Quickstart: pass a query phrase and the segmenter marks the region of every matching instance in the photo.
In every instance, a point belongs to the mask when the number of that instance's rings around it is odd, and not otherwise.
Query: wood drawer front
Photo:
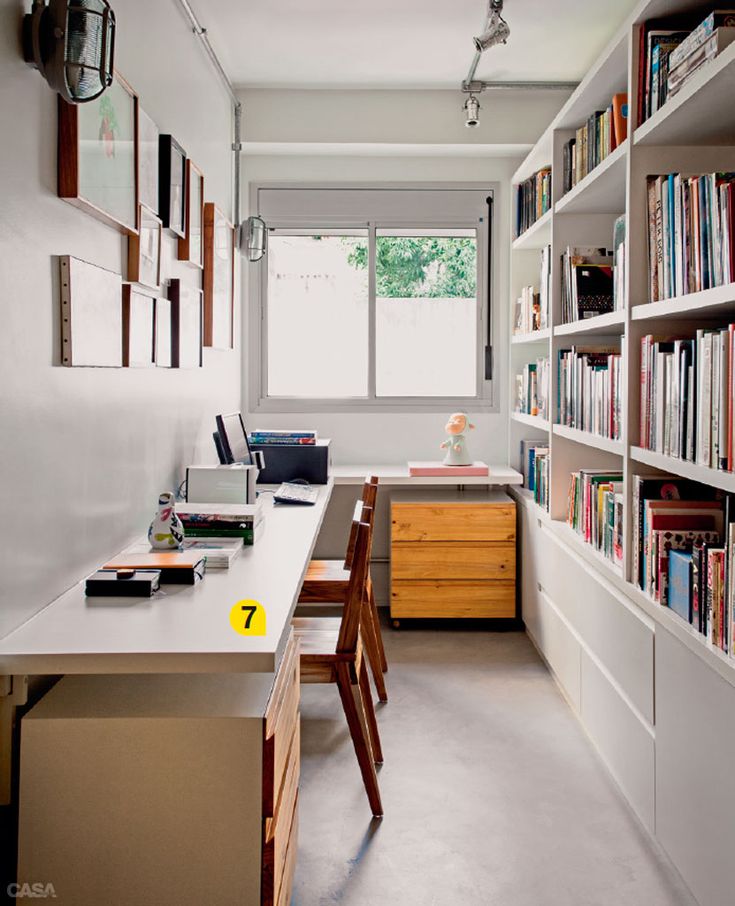
[[[288,878],[289,866],[292,873],[295,866],[295,850],[297,846],[298,832],[298,797],[296,797],[291,810],[288,816],[284,815],[289,820],[280,821],[273,838],[264,844],[263,851],[262,880],[261,896],[262,906],[275,906],[283,901],[280,894],[284,893],[284,884],[292,881],[293,874]]]
[[[281,719],[284,707],[290,705],[290,693],[294,684],[298,689],[299,681],[299,658],[298,641],[292,629],[277,673],[275,677],[272,691],[265,712],[265,731],[266,737],[273,735],[277,725]]]
[[[392,503],[391,518],[392,538],[393,542],[418,541],[447,541],[468,542],[475,541],[498,542],[514,542],[516,535],[516,522],[515,507],[512,502],[504,503],[471,504],[459,503],[416,504]]]
[[[264,831],[266,844],[272,840],[284,822],[290,821],[299,786],[300,772],[300,725],[297,724],[292,738],[281,783],[276,793],[276,803],[273,817],[265,817]]]
[[[454,543],[411,543],[401,542],[393,545],[391,551],[391,570],[393,580],[452,579],[515,580],[515,544],[493,544],[477,542],[464,544]]]
[[[293,646],[296,656],[288,661],[285,654],[274,687],[274,692],[268,707],[271,712],[271,703],[280,685],[282,693],[272,712],[266,714],[263,753],[263,814],[265,818],[274,818],[280,790],[282,789],[288,765],[288,760],[296,730],[299,724],[300,678],[298,643]],[[286,682],[281,682],[282,673],[286,676]]]
[[[284,863],[282,876],[280,882],[280,888],[278,893],[277,906],[290,906],[293,892],[293,884],[297,859],[298,845],[298,826],[299,816],[297,806],[294,811],[293,821],[289,837],[289,841]]]
[[[456,582],[440,581],[395,581],[391,590],[391,618],[514,618],[516,611],[516,595],[514,582]]]

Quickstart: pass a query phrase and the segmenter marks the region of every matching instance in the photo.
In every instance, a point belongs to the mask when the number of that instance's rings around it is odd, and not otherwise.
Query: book
[[[515,233],[516,239],[551,208],[551,180],[552,172],[550,167],[545,167],[534,174],[528,179],[516,186],[516,222]]]
[[[318,436],[316,431],[292,431],[266,429],[253,431],[248,436],[249,442],[253,444],[286,445],[313,445],[317,442]]]
[[[101,568],[105,570],[133,569],[138,570],[160,570],[160,583],[185,584],[192,585],[204,577],[206,566],[206,560],[198,551],[160,551],[138,552],[132,551],[123,553],[109,561]]]
[[[185,538],[183,544],[183,551],[197,554],[201,557],[206,558],[207,569],[228,569],[232,563],[244,550],[242,538],[229,538],[213,537],[204,539],[196,538]],[[126,555],[146,553],[154,553],[146,538],[132,546],[126,551]]]
[[[614,94],[612,101],[612,113],[615,142],[616,147],[622,144],[627,139],[628,129],[628,94],[625,92]]]
[[[735,27],[720,28],[713,32],[710,37],[700,44],[674,68],[669,70],[667,78],[667,96],[674,97],[687,81],[707,62],[713,59],[735,40]]]
[[[691,551],[673,550],[669,554],[669,563],[668,588],[669,586],[668,607],[689,623],[692,623],[692,579],[693,555]]]
[[[472,476],[481,477],[488,476],[489,470],[487,463],[479,461],[474,462],[470,465],[462,466],[448,466],[439,461],[408,461],[409,477],[431,477]]]
[[[712,35],[716,28],[735,27],[735,10],[714,10],[688,35],[670,55],[669,65],[671,70],[677,66]]]

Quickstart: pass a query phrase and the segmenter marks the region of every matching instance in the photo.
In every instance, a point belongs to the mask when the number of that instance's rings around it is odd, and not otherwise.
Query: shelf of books
[[[510,272],[515,331],[511,344],[510,460],[523,471],[526,490],[521,499],[549,514],[550,529],[625,592],[630,601],[661,622],[735,686],[735,220],[735,15],[680,0],[645,0],[633,13],[519,168],[514,178]],[[550,186],[550,209],[528,225],[517,207],[540,171]]]

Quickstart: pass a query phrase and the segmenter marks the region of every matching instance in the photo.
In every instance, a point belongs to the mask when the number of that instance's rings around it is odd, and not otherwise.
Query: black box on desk
[[[313,484],[324,484],[328,482],[331,460],[329,439],[322,439],[313,444],[295,445],[273,444],[258,444],[250,442],[252,452],[262,451],[266,467],[260,471],[257,482],[261,484],[276,484],[301,479]]]

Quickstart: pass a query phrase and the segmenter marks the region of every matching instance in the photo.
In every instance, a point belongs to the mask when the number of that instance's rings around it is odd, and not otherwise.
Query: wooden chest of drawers
[[[391,617],[396,622],[403,618],[511,618],[516,616],[516,514],[514,501],[502,492],[460,492],[436,490],[429,495],[399,492],[391,495]]]
[[[298,644],[291,635],[277,674],[66,676],[22,719],[18,881],[52,880],[58,906],[130,906],[141,902],[160,906],[289,906],[297,854],[300,753],[299,709],[300,689]]]

